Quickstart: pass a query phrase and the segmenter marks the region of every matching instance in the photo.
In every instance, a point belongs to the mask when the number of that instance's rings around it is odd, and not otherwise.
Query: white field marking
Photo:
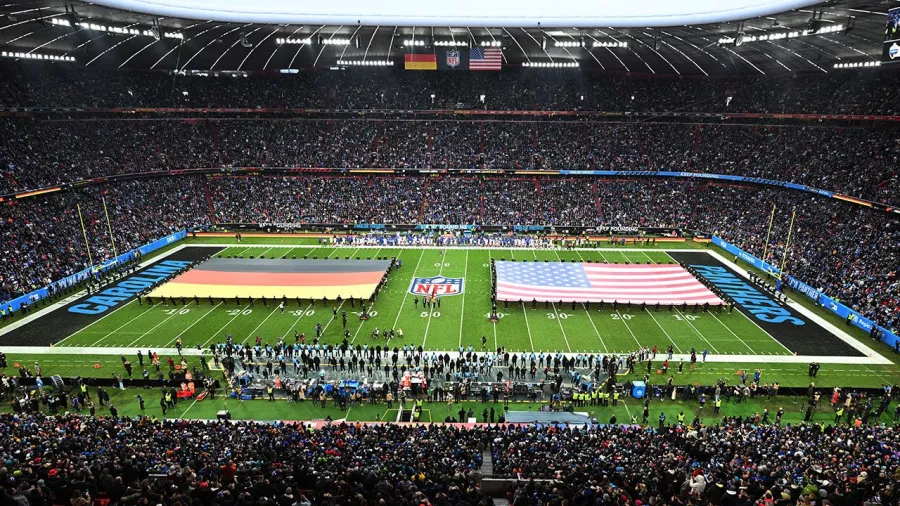
[[[528,321],[527,312],[527,308],[525,308],[524,303],[523,303],[522,307],[525,318],[526,327],[528,332],[529,340],[531,344],[532,352],[536,351],[535,350],[533,342],[532,334],[530,329],[530,325]]]
[[[606,353],[610,353],[607,346],[595,324],[590,313],[590,311],[584,303],[581,303],[582,306],[585,310],[591,324],[601,343]],[[584,263],[584,259],[580,252],[576,251],[576,253],[581,261]]]
[[[494,250],[513,249],[521,251],[527,251],[531,250],[544,251],[557,248],[527,248],[523,247],[507,248],[499,248],[492,246],[415,245],[382,245],[383,249],[413,250],[423,249],[480,250]],[[695,248],[673,248],[664,250],[649,248],[620,247],[612,248],[598,248],[576,247],[569,250],[573,251],[594,252],[640,252],[645,251],[654,252],[658,251],[675,252],[695,252],[705,251]],[[262,243],[253,246],[256,247],[269,246],[273,249],[282,248],[295,248],[322,249],[330,248],[341,249],[351,249],[357,246],[311,244],[289,245],[278,244],[272,245]],[[220,243],[206,243],[202,244],[192,244],[191,247],[235,247],[234,244]]]
[[[749,352],[754,354],[755,350],[751,348],[748,344],[729,327],[723,322],[711,311],[708,313],[737,339],[747,347],[751,351]]]
[[[742,355],[738,354],[728,355],[709,354],[705,363],[738,364],[751,364],[760,363],[801,365],[806,366],[809,362],[814,361],[824,364],[833,364],[839,366],[858,366],[863,368],[874,365],[889,365],[893,363],[882,364],[875,362],[869,357],[864,357],[792,355]],[[1,346],[0,350],[8,354],[24,354],[53,356],[84,355],[89,357],[104,356],[119,356],[123,354],[136,354],[138,350],[145,352],[147,347],[63,347]],[[188,356],[209,355],[208,349],[197,350],[193,348],[183,348],[182,354]],[[161,356],[170,355],[177,355],[177,350],[173,348],[155,349]],[[689,361],[689,354],[673,354],[673,360],[680,360]],[[428,350],[437,353],[457,354],[458,350]],[[569,358],[576,356],[576,353],[562,353]],[[863,372],[860,370],[843,369],[847,372]],[[632,350],[621,350],[613,353],[626,353]],[[508,350],[511,352],[529,352],[525,350]],[[795,374],[806,376],[805,372]],[[486,356],[486,352],[478,352]]]
[[[409,290],[406,290],[399,309],[398,310],[396,317],[391,327],[392,329],[396,329],[397,323],[402,313],[403,306],[404,306],[409,294]],[[424,250],[421,250],[420,257],[416,265],[413,269],[411,280],[415,277],[424,255]],[[355,334],[352,343],[356,339],[362,327],[361,323],[359,327]],[[389,345],[391,338],[389,337],[384,345]]]
[[[426,325],[426,327],[423,338],[422,347],[424,348],[431,322],[434,311],[434,306],[429,309],[428,319]],[[446,258],[445,255],[441,255],[439,272],[438,275],[442,277],[442,271],[446,262],[443,260]]]
[[[465,301],[466,289],[464,288],[462,296],[461,307],[462,307],[459,326],[459,346],[462,346],[463,323],[464,319],[465,311]],[[469,252],[470,251],[466,250],[465,266],[464,267],[463,282],[465,283],[467,273],[467,269],[469,256]]]
[[[128,346],[132,346],[143,338],[151,333],[159,327],[166,323],[170,320],[176,316],[180,316],[179,315],[176,310],[173,314],[164,319],[164,320],[148,330],[128,345]],[[189,301],[187,305],[182,307],[193,304],[193,301]]]
[[[215,338],[229,325],[239,316],[240,316],[243,310],[250,308],[250,304],[249,303],[245,306],[227,322],[217,331],[210,336],[202,345],[201,343],[201,348],[205,348],[207,344]]]
[[[136,316],[117,328],[110,332],[106,333],[99,339],[90,346],[96,346],[108,337],[114,334],[118,333],[118,331],[127,326],[139,318],[143,316],[149,312],[153,307],[147,307],[144,311],[140,313]],[[81,330],[86,334],[93,331],[84,332],[83,330]]]
[[[299,322],[299,320],[303,318],[306,313],[312,306],[312,304],[308,304],[305,310],[300,306],[297,307],[301,307],[301,313],[288,330],[285,336],[290,335],[290,334],[294,329]]]
[[[675,342],[670,335],[649,310],[645,306],[645,311],[649,314],[654,321],[667,337],[678,352],[681,353],[681,349]]]
[[[195,320],[192,324],[182,331],[166,344],[167,347],[175,342],[191,328],[202,320],[206,317],[223,303],[220,301],[201,317]]]
[[[252,330],[248,335],[240,344],[243,344],[247,342],[259,328],[261,328],[264,323],[273,315],[274,315],[276,311],[278,311],[277,305],[276,308],[272,310],[269,315],[265,318],[263,320],[260,324],[256,325],[258,326]]]
[[[559,314],[555,305],[555,303],[551,303],[558,323],[566,344],[568,351],[570,352],[572,351],[570,346],[565,332],[560,319]]]
[[[704,334],[699,331],[686,317],[686,313],[682,313],[677,307],[674,307],[675,312],[680,315],[682,320],[690,326],[698,336],[710,346],[713,352],[718,353],[718,351],[704,335]],[[745,344],[752,354],[755,351],[744,343]]]
[[[808,309],[802,305],[789,299],[789,301],[787,305],[834,335],[838,338],[854,348],[870,359],[872,364],[887,365],[894,363],[862,342],[856,339],[818,315]],[[712,256],[728,267],[743,277],[749,279],[749,272],[745,270],[715,251],[706,251],[706,253]],[[759,328],[763,332],[771,336],[754,321],[750,318],[744,315],[747,320],[751,322]],[[773,337],[772,339],[782,345],[789,353],[794,353],[782,343]]]
[[[286,256],[292,252],[292,251],[297,248],[293,248],[286,250],[286,252],[278,259],[285,259]]]

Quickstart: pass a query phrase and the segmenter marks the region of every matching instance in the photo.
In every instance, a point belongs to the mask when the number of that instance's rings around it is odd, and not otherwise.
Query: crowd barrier
[[[135,257],[136,252],[139,252],[142,256],[185,238],[187,234],[186,230],[181,230],[152,242],[131,250],[116,257],[85,269],[54,282],[46,286],[3,303],[2,307],[5,312],[10,308],[14,311],[18,311],[24,302],[32,305],[49,296],[52,288],[55,294],[88,279],[95,274],[104,272]]]
[[[871,320],[845,305],[800,280],[789,275],[785,275],[784,279],[789,287],[817,303],[820,306],[846,320],[849,319],[851,324],[869,333],[872,332],[873,327],[881,331],[881,341],[895,348],[900,338],[888,329],[877,325]],[[716,236],[712,236],[712,243],[759,269],[777,276],[780,274],[780,269],[731,244]]]

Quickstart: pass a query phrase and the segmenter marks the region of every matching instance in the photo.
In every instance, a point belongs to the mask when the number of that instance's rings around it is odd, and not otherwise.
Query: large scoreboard
[[[882,57],[882,63],[896,63],[900,62],[900,7],[889,10],[887,16],[884,37]]]

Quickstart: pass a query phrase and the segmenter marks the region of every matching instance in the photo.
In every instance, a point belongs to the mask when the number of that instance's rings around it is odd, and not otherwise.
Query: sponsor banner
[[[515,225],[513,230],[517,232],[525,232],[544,231],[546,227],[539,225]]]
[[[801,281],[791,276],[785,275],[789,286],[833,313],[846,320],[850,318],[852,324],[866,332],[871,332],[874,325],[874,322],[850,308],[832,299],[820,291]],[[739,258],[759,269],[778,275],[780,270],[716,236],[712,236],[712,243],[735,255]],[[900,338],[888,329],[880,326],[876,327],[882,332],[882,341],[893,347]]]
[[[359,223],[354,225],[353,229],[364,230],[382,230],[386,229],[386,224],[369,224]]]
[[[56,281],[52,284],[34,291],[2,304],[2,308],[4,312],[10,308],[14,311],[18,311],[23,303],[33,304],[50,295],[51,285],[57,293],[71,286],[84,281],[94,274],[103,272],[132,259],[137,250],[143,255],[164,247],[186,237],[186,231],[182,230],[120,255],[99,265],[93,266]]]
[[[420,224],[415,226],[415,230],[471,230],[476,227],[473,225],[437,224]]]

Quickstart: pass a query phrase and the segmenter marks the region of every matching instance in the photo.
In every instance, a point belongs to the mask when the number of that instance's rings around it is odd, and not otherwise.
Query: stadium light
[[[555,47],[581,47],[582,43],[578,41],[556,41],[554,44]]]
[[[761,35],[757,36],[749,35],[744,35],[741,42],[742,44],[760,41],[771,41],[802,37],[813,35],[820,35],[839,32],[845,28],[842,24],[836,24],[834,25],[824,26],[816,31],[806,29],[801,31],[796,30],[787,32],[780,32]],[[723,37],[717,41],[721,44],[731,44],[735,42],[735,37]]]
[[[835,69],[843,69],[862,68],[881,67],[881,61],[867,61],[865,62],[857,62],[839,63],[835,63],[833,67]]]
[[[377,66],[384,67],[393,65],[393,62],[388,60],[338,60],[337,63],[338,65],[351,66]]]
[[[483,47],[501,47],[502,43],[500,41],[496,40],[493,40],[489,41],[482,41],[478,44]]]
[[[447,40],[434,40],[434,46],[439,47],[458,47],[467,46],[467,43],[463,41]]]
[[[308,45],[312,43],[311,38],[296,39],[294,38],[277,38],[276,43],[280,45],[285,44]]]
[[[595,48],[600,47],[627,47],[628,43],[625,41],[597,41],[595,40],[591,46]]]
[[[404,46],[425,46],[426,44],[425,40],[419,39],[418,40],[412,39],[407,39],[405,40],[404,41]]]
[[[579,62],[525,62],[521,65],[524,67],[535,68],[575,68],[579,67]]]
[[[71,56],[64,56],[30,52],[28,53],[18,52],[2,51],[0,53],[0,57],[5,58],[26,59],[52,61],[73,62],[77,61]]]
[[[325,39],[321,42],[325,45],[347,45],[351,43],[351,39],[341,38],[333,38],[329,39]]]

